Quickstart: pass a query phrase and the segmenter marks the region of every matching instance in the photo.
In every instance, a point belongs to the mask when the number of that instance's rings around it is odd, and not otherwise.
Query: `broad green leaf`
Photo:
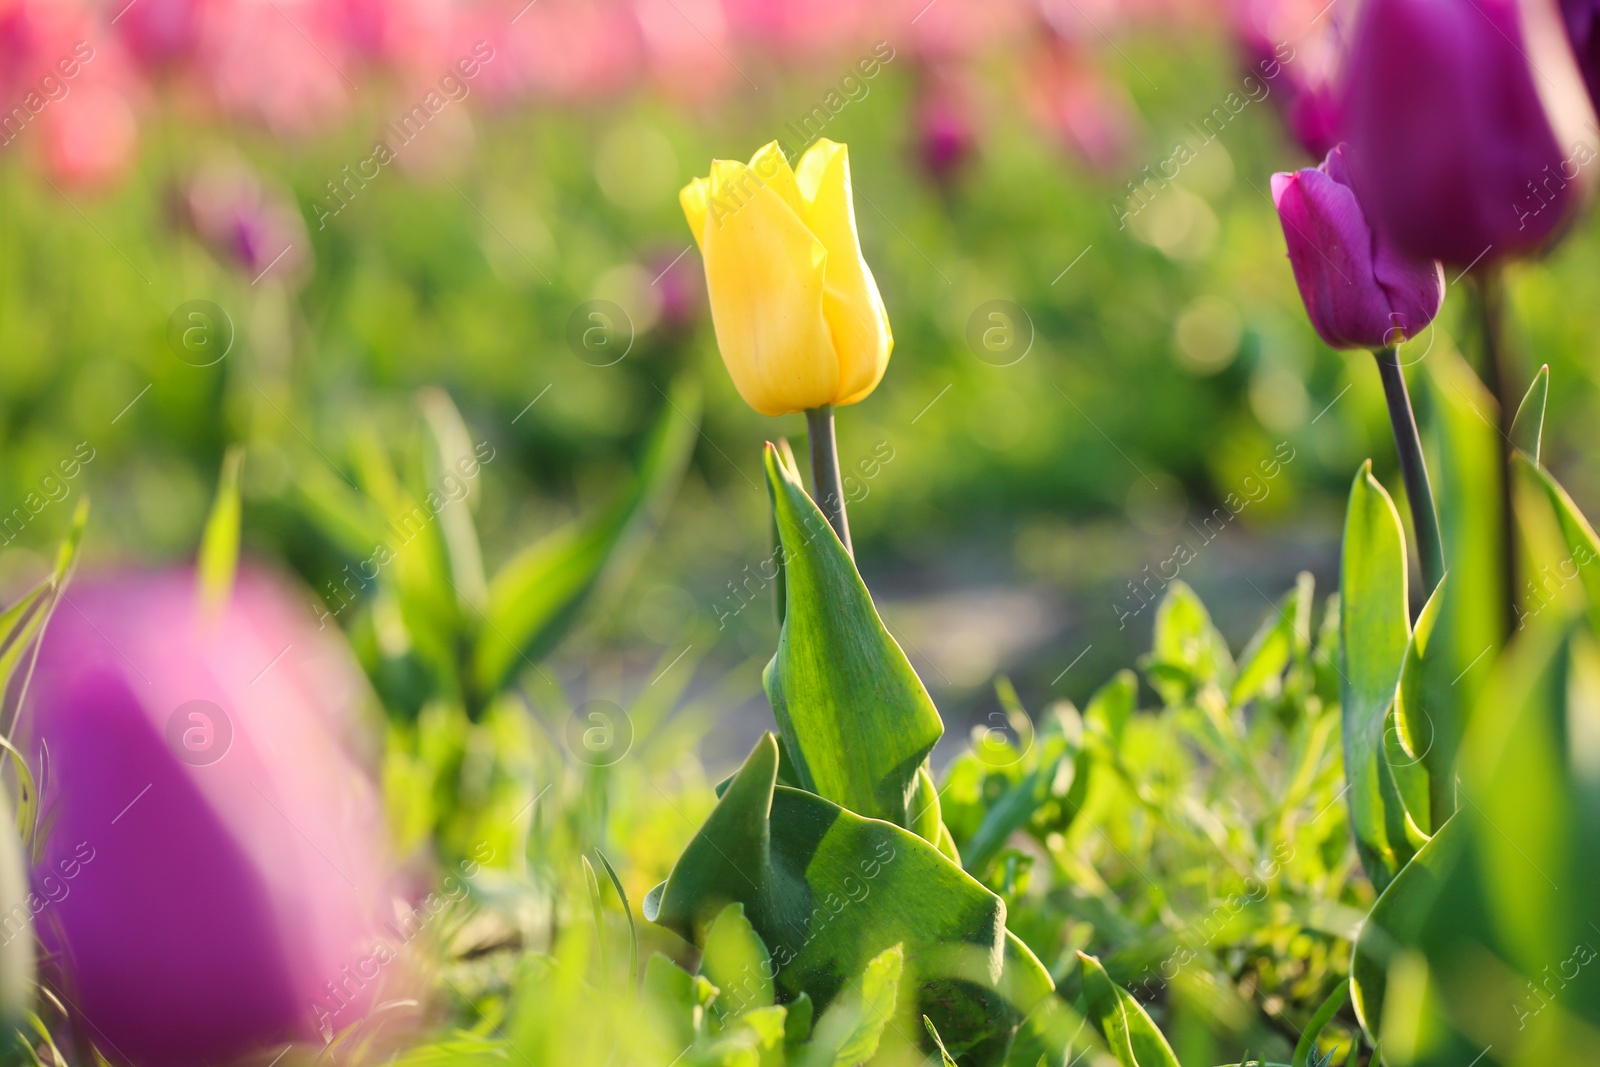
[[[720,990],[716,1004],[725,1015],[736,1016],[754,1009],[770,1006],[774,1003],[773,964],[765,946],[746,917],[742,903],[733,903],[726,906],[706,931],[702,951],[702,974]]]
[[[1116,673],[1093,694],[1086,707],[1083,718],[1085,729],[1099,734],[1114,747],[1120,745],[1124,731],[1137,709],[1138,693],[1138,680],[1133,671],[1124,669]]]
[[[899,945],[888,948],[868,962],[860,976],[848,983],[848,988],[825,1012],[817,1024],[815,1033],[802,1067],[856,1067],[867,1062],[876,1054],[884,1029],[893,1020],[904,962]]]
[[[936,707],[900,647],[887,632],[851,558],[790,467],[770,445],[763,454],[783,549],[787,605],[776,652],[763,677],[785,746],[804,788],[859,815],[925,831],[937,825],[937,796],[922,766],[944,729]]]
[[[225,606],[230,596],[238,564],[241,529],[240,475],[244,457],[243,447],[235,445],[227,450],[223,463],[217,492],[203,532],[196,568],[201,601],[207,611],[217,611]]]
[[[1438,350],[1423,363],[1420,415],[1437,458],[1430,466],[1438,476],[1434,483],[1439,510],[1443,552],[1449,577],[1424,666],[1430,692],[1446,698],[1429,709],[1433,730],[1433,747],[1427,767],[1452,768],[1470,719],[1504,642],[1508,608],[1503,599],[1500,496],[1504,483],[1495,402],[1470,368],[1454,353]],[[1440,826],[1456,808],[1449,770],[1435,777],[1433,823]]]
[[[1292,1067],[1324,1067],[1330,1060],[1317,1058],[1318,1041],[1321,1035],[1336,1015],[1349,1002],[1351,985],[1347,979],[1339,982],[1332,992],[1319,1007],[1303,1031],[1294,1051]]]
[[[1386,831],[1380,769],[1386,718],[1397,691],[1410,635],[1407,604],[1406,555],[1400,518],[1389,495],[1372,475],[1369,460],[1356,475],[1350,494],[1341,557],[1341,633],[1343,737],[1348,801],[1358,851],[1368,875],[1380,889],[1396,872],[1398,865]]]
[[[1549,496],[1570,556],[1558,567],[1558,580],[1571,581],[1564,565],[1569,563],[1580,579],[1586,598],[1590,623],[1596,635],[1600,637],[1600,538],[1568,494],[1543,467],[1518,456],[1516,468]]]
[[[1163,1035],[1136,1000],[1124,990],[1113,983],[1096,957],[1079,952],[1078,957],[1082,974],[1083,992],[1087,1013],[1121,1067],[1179,1067],[1179,1062]]]
[[[1549,369],[1547,364],[1541,366],[1518,408],[1513,421],[1510,434],[1513,445],[1524,453],[1536,463],[1540,461],[1542,431],[1548,393]]]
[[[1369,1036],[1375,1038],[1380,1032],[1390,967],[1409,946],[1416,943],[1439,895],[1443,877],[1458,864],[1465,835],[1465,820],[1459,817],[1450,819],[1382,891],[1352,947],[1350,990],[1357,1018]]]
[[[630,541],[657,522],[677,487],[697,437],[699,404],[697,392],[686,381],[675,384],[648,442],[637,476],[618,500],[594,519],[562,529],[518,553],[490,580],[489,603],[475,647],[473,673],[478,692],[492,695],[508,685],[521,666],[541,660],[564,635],[607,574],[619,566]]]
[[[768,733],[757,746],[664,882],[644,899],[645,916],[699,945],[705,943],[709,925],[727,904],[738,902],[777,966],[775,983],[779,1001],[804,993],[824,1012],[841,993],[845,981],[890,947],[902,946],[909,980],[915,982],[917,1005],[934,1019],[943,1034],[960,1035],[972,1063],[999,1063],[1020,1017],[1051,992],[1050,977],[1028,950],[1006,934],[1004,903],[920,837],[885,821],[866,819],[806,791],[776,785],[778,754],[777,739]]]
[[[1168,705],[1181,703],[1202,686],[1212,682],[1227,691],[1234,677],[1234,664],[1226,643],[1197,594],[1184,582],[1178,579],[1168,586],[1155,616],[1152,651],[1145,662],[1152,685]]]
[[[1280,676],[1308,640],[1312,590],[1305,574],[1257,631],[1241,654],[1237,675],[1229,696],[1230,706],[1241,707],[1261,692],[1271,680]]]

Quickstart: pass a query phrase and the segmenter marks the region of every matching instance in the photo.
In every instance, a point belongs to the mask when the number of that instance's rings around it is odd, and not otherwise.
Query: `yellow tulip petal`
[[[873,276],[861,253],[853,206],[848,151],[844,145],[821,138],[803,156],[795,173],[807,225],[828,251],[823,307],[840,364],[840,389],[833,402],[841,406],[861,400],[874,389],[883,376],[892,348],[892,337],[887,314]]]
[[[749,167],[759,179],[767,184],[780,195],[802,221],[805,217],[805,208],[795,174],[777,141],[772,141],[760,148],[752,157]]]
[[[706,179],[696,178],[680,191],[680,203],[697,245],[702,247],[702,237],[708,213],[709,186]]]
[[[765,415],[779,415],[831,403],[839,391],[839,367],[823,310],[827,249],[807,228],[781,189],[781,178],[764,180],[743,164],[717,160],[713,165],[701,244],[714,327],[722,357],[740,394],[751,407]]]

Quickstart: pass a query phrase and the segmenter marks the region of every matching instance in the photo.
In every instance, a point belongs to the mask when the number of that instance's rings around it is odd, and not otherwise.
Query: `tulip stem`
[[[841,483],[837,452],[834,414],[832,405],[824,405],[806,411],[815,501],[838,536],[847,553],[853,553]]]
[[[1435,500],[1406,383],[1395,349],[1392,345],[1374,352],[1382,381],[1418,546],[1420,568],[1427,595],[1431,595],[1444,575],[1445,566]]]
[[[1497,402],[1497,427],[1499,439],[1501,489],[1499,501],[1501,546],[1502,608],[1505,614],[1505,634],[1508,639],[1518,628],[1517,597],[1517,545],[1513,500],[1512,457],[1514,452],[1511,435],[1517,393],[1510,377],[1510,355],[1505,346],[1503,277],[1497,265],[1488,265],[1477,274],[1479,303],[1482,320],[1485,378]]]

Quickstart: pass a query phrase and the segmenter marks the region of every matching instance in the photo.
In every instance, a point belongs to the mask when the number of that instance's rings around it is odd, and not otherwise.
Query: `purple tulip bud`
[[[1592,102],[1600,110],[1600,0],[1562,0],[1562,11],[1567,33]]]
[[[1543,245],[1568,217],[1590,175],[1578,174],[1595,150],[1579,141],[1592,118],[1569,51],[1547,0],[1369,0],[1359,20],[1347,69],[1344,126],[1352,170],[1363,190],[1372,221],[1411,254],[1463,265],[1531,253]]]
[[[1442,303],[1445,285],[1439,262],[1408,257],[1369,224],[1345,165],[1343,146],[1337,146],[1318,168],[1272,175],[1271,188],[1285,236],[1292,269],[1311,322],[1322,339],[1332,347],[1380,349],[1412,337],[1434,319]]]
[[[39,942],[74,1017],[108,1055],[146,1067],[232,1062],[244,1053],[341,1030],[360,1020],[370,1004],[405,987],[399,962],[374,962],[388,879],[384,823],[377,791],[353,748],[357,716],[370,692],[347,650],[331,633],[319,633],[306,607],[264,572],[242,570],[229,605],[216,614],[198,610],[194,577],[187,571],[128,575],[71,585],[44,638],[22,721],[30,756],[43,771],[42,850],[33,872]]]

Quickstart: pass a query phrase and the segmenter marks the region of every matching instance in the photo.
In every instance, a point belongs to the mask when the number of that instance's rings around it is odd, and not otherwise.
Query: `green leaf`
[[[1179,1062],[1163,1035],[1136,1000],[1124,990],[1112,982],[1098,959],[1081,952],[1077,954],[1081,969],[1085,1004],[1088,1016],[1105,1041],[1112,1055],[1122,1067],[1179,1067]]]
[[[1084,725],[1090,731],[1098,734],[1113,747],[1120,746],[1125,729],[1137,709],[1138,695],[1138,680],[1133,671],[1125,669],[1117,672],[1091,696],[1084,713]]]
[[[949,1053],[934,1023],[927,1015],[922,1015],[924,1026],[939,1054],[941,1067],[959,1067],[956,1061]]]
[[[29,907],[14,907],[7,913],[6,936],[0,943],[0,1025],[7,1034],[22,1023],[32,1006],[36,976],[35,936]],[[0,788],[0,899],[21,903],[31,899],[26,848],[16,828],[4,790]],[[12,933],[11,923],[20,913],[19,928]]]
[[[216,611],[225,606],[230,596],[238,564],[241,530],[240,478],[244,455],[242,446],[234,445],[227,450],[223,463],[217,492],[203,532],[197,563],[198,587],[203,606],[210,611]]]
[[[1230,706],[1240,707],[1260,693],[1272,679],[1279,677],[1308,639],[1312,592],[1309,575],[1303,575],[1297,586],[1285,596],[1273,614],[1266,619],[1247,645],[1240,658],[1237,675],[1229,696]]]
[[[593,520],[562,529],[518,553],[490,580],[488,606],[474,653],[474,679],[480,693],[495,694],[509,684],[521,666],[541,660],[565,634],[608,573],[618,567],[628,542],[658,521],[677,486],[693,448],[698,430],[699,394],[685,381],[675,384],[651,436],[637,475],[622,497]]]
[[[1169,585],[1155,616],[1152,651],[1146,663],[1152,685],[1168,705],[1175,705],[1189,698],[1195,690],[1209,683],[1228,688],[1234,675],[1234,664],[1226,643],[1197,594],[1181,579]]]
[[[778,754],[777,739],[768,733],[756,747],[664,882],[644,899],[645,916],[699,945],[705,943],[710,925],[726,905],[738,902],[777,966],[776,991],[781,1002],[805,992],[822,1012],[842,993],[843,982],[892,946],[901,946],[919,1006],[947,1033],[961,1035],[969,1063],[999,1063],[1021,1016],[1051,993],[1050,977],[1029,951],[1006,933],[1004,903],[919,836],[885,821],[866,819],[806,791],[776,785]]]
[[[465,605],[480,611],[487,605],[487,587],[481,551],[472,517],[472,511],[480,494],[478,474],[481,464],[464,421],[447,392],[435,386],[419,391],[418,402],[430,430],[434,448],[428,457],[427,482],[430,487],[457,485],[463,486],[461,506],[444,507],[438,514],[452,584]]]
[[[1369,1036],[1375,1039],[1380,1030],[1389,969],[1408,945],[1415,944],[1439,894],[1443,875],[1457,863],[1465,835],[1463,818],[1451,818],[1382,891],[1352,947],[1350,990],[1357,1018]]]
[[[1547,364],[1541,366],[1518,408],[1511,427],[1510,437],[1513,445],[1524,453],[1536,463],[1540,461],[1542,431],[1548,393],[1549,369]]]
[[[1436,351],[1422,364],[1421,414],[1438,459],[1433,465],[1444,555],[1449,577],[1424,667],[1430,691],[1444,699],[1429,710],[1433,729],[1429,768],[1453,768],[1463,737],[1504,641],[1507,610],[1503,601],[1500,500],[1504,482],[1494,402],[1473,371],[1454,353]],[[1456,808],[1452,774],[1434,774],[1432,822],[1440,826]]]
[[[1439,691],[1440,672],[1429,668],[1431,655],[1437,654],[1431,642],[1451,577],[1447,574],[1434,589],[1418,616],[1407,645],[1393,716],[1393,736],[1385,736],[1390,767],[1402,767],[1400,788],[1415,824],[1431,834],[1443,820],[1434,813],[1450,811],[1452,806],[1450,786],[1455,769],[1445,764],[1435,738],[1434,717],[1459,717],[1456,695],[1448,690]]]
[[[757,1008],[770,1006],[774,1003],[773,966],[769,953],[747,918],[742,904],[732,902],[722,910],[706,932],[702,949],[702,974],[721,990],[716,1004],[725,1015],[737,1016]]]
[[[803,1067],[856,1067],[867,1062],[876,1054],[884,1030],[894,1016],[904,960],[901,948],[896,944],[869,961],[858,978],[849,983],[850,989],[827,1009],[817,1024],[815,1036],[802,1063]]]
[[[628,896],[621,880],[607,857],[598,847],[593,850],[601,863],[617,895],[628,924],[630,939],[629,990],[637,988],[639,943],[638,934]]]
[[[763,456],[783,548],[786,610],[776,652],[763,677],[783,740],[804,788],[853,812],[925,832],[939,826],[937,796],[922,766],[944,730],[937,709],[900,647],[887,632],[851,558],[791,469],[770,444]]]
[[[1600,538],[1569,495],[1543,467],[1520,456],[1515,461],[1516,468],[1547,495],[1555,512],[1569,555],[1570,562],[1575,566],[1585,593],[1590,624],[1596,635],[1600,637]]]
[[[1380,767],[1387,714],[1395,698],[1409,641],[1406,558],[1401,521],[1390,496],[1372,475],[1369,460],[1356,475],[1350,494],[1341,557],[1341,622],[1343,739],[1349,804],[1358,853],[1369,876],[1380,889],[1394,876],[1399,866],[1386,831]]]
[[[1332,1051],[1328,1054],[1328,1058],[1319,1060],[1317,1053],[1318,1040],[1328,1025],[1349,1000],[1351,984],[1348,980],[1342,980],[1319,1007],[1303,1031],[1294,1051],[1292,1067],[1325,1067],[1331,1059]]]

